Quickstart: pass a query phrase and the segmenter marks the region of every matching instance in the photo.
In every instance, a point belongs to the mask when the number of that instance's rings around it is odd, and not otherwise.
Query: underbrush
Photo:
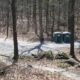
[[[65,76],[61,75],[62,74],[57,72],[51,73],[53,72],[46,71],[39,69],[37,69],[28,65],[29,66],[24,66],[28,64],[25,63],[25,64],[22,62],[18,62],[18,63],[11,66],[12,67],[7,68],[6,73],[4,75],[0,75],[0,80],[68,80],[66,79],[70,80],[71,80],[71,79]]]

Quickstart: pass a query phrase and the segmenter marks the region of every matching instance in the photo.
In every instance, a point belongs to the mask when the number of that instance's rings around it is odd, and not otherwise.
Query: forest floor
[[[9,67],[6,63],[9,61],[5,62],[1,62],[1,60],[0,61],[0,80],[80,80],[80,68],[76,68],[72,66],[66,65],[65,65],[67,63],[64,63],[64,64],[62,67],[59,65],[63,64],[59,62],[62,60],[49,60],[45,58],[40,60],[37,60],[29,56],[30,57],[25,57],[19,58],[19,60],[16,64],[12,65],[11,63]],[[4,73],[1,74],[1,70],[6,66],[8,66],[7,68],[6,68]],[[2,59],[4,59],[3,56]],[[5,58],[6,60],[8,59],[6,58]],[[0,58],[1,59],[1,55]]]
[[[47,51],[51,50],[54,54],[56,54],[60,52],[64,52],[69,54],[69,52],[70,44],[57,44],[53,42],[47,41],[46,41],[42,44],[38,41],[34,42],[28,41],[29,42],[20,40],[18,41],[19,53],[21,57],[21,59],[20,57],[18,63],[16,63],[16,64],[9,67],[8,68],[5,74],[1,76],[0,75],[0,80],[24,80],[22,79],[27,80],[80,80],[80,76],[79,78],[80,72],[80,67],[78,67],[72,66],[66,63],[62,63],[62,60],[49,60],[45,58],[40,60],[37,60],[29,56],[34,53],[35,54],[39,53],[37,52]],[[6,63],[11,66],[13,54],[13,43],[12,39],[6,39],[5,41],[5,38],[0,38],[0,61],[3,62],[2,64],[0,63],[1,65],[4,63],[5,63],[2,67],[7,66]],[[75,42],[75,49],[79,48],[79,43],[77,42]]]

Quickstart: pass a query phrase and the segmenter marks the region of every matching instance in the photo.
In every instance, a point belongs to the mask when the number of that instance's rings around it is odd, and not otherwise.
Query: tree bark
[[[6,34],[7,34],[6,39],[8,38],[9,26],[9,9],[10,1],[8,0],[7,3],[7,15],[6,13],[7,18],[7,22],[5,23],[7,23]]]
[[[46,0],[46,33],[48,37],[49,35],[48,31],[49,23],[49,0]]]
[[[74,30],[75,26],[74,15],[75,1],[76,0],[69,0],[68,11],[69,9],[68,16],[68,28],[71,33],[71,38],[70,49],[70,53],[71,57],[78,61],[80,61],[76,58],[74,50]]]
[[[14,48],[14,57],[13,58],[16,63],[18,60],[18,46],[17,37],[16,24],[16,0],[12,0],[11,8],[12,10],[12,15],[13,27],[13,36]]]
[[[33,26],[35,29],[35,34],[37,34],[37,26],[36,15],[36,0],[33,0]]]
[[[52,13],[52,21],[51,32],[51,41],[53,41],[53,33],[54,29],[53,31],[54,27],[54,18],[55,20],[54,13],[54,6],[53,4],[51,9]]]
[[[44,40],[43,36],[43,32],[42,19],[42,0],[39,0],[38,4],[39,6],[39,21],[40,33],[40,42],[42,43]]]
[[[57,26],[57,30],[60,31],[60,2],[62,1],[58,0],[58,6],[59,4],[58,13],[58,17]]]

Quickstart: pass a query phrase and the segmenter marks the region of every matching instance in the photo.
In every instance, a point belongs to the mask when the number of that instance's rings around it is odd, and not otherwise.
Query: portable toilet
[[[63,41],[63,37],[62,32],[54,32],[53,35],[53,41],[57,43],[62,43]]]
[[[69,32],[63,32],[63,42],[66,43],[70,43],[71,39],[71,33]]]

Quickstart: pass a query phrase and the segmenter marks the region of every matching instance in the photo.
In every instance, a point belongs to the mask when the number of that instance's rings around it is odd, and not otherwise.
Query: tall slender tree
[[[78,61],[80,61],[76,58],[74,50],[74,30],[75,26],[74,15],[75,4],[75,0],[69,0],[68,11],[69,9],[68,14],[68,28],[71,33],[71,38],[70,49],[70,53],[71,57]]]
[[[43,35],[43,31],[42,18],[42,0],[38,0],[39,10],[39,21],[40,33],[40,42],[42,43],[44,40]]]
[[[33,0],[33,27],[35,28],[35,32],[37,35],[37,26],[36,15],[36,0]]]
[[[51,8],[52,16],[51,14],[52,18],[52,22],[51,31],[51,40],[53,40],[53,33],[54,29],[53,31],[54,27],[54,18],[55,20],[54,13],[54,5],[52,5]]]
[[[49,0],[46,0],[46,12],[45,10],[46,14],[46,32],[47,36],[49,36],[48,32],[49,22]]]
[[[9,27],[9,11],[10,1],[8,0],[7,3],[7,12],[6,17],[7,15],[7,21],[6,19],[7,23],[6,21],[7,25],[7,28],[6,31],[7,29],[6,34],[7,34],[6,39],[8,37]]]
[[[60,29],[60,6],[61,0],[58,0],[58,7],[59,5],[58,10],[58,16],[57,27],[58,32]]]
[[[12,15],[13,27],[13,36],[14,48],[14,57],[13,58],[16,63],[18,60],[18,46],[17,37],[16,24],[16,0],[12,0],[11,7],[12,11]]]
[[[26,9],[27,12],[27,16],[26,14],[27,20],[27,32],[29,32],[30,26],[30,9],[29,5],[30,7],[29,2],[31,0],[27,0],[27,1],[26,5],[27,3],[26,7],[27,5],[27,11]]]

